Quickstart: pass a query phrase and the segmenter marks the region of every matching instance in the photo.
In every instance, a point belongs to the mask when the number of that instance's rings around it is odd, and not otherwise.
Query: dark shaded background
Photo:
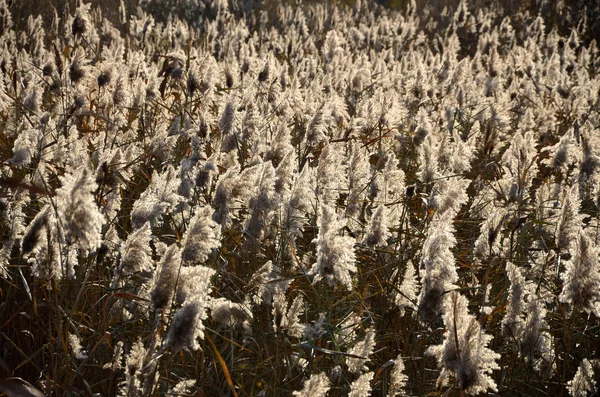
[[[564,0],[560,1],[550,0],[467,0],[471,12],[480,9],[493,9],[498,10],[501,17],[508,16],[514,16],[520,13],[528,13],[531,18],[539,14],[543,16],[548,32],[555,27],[562,36],[568,36],[570,31],[583,16],[587,16],[588,28],[581,38],[586,45],[592,40],[600,38],[600,0]],[[7,0],[17,30],[23,29],[29,15],[42,15],[46,24],[52,20],[55,7],[59,16],[63,19],[69,9],[74,10],[77,4],[76,0]],[[180,0],[124,0],[128,13],[135,13],[140,3],[144,2],[146,11],[152,14],[157,21],[164,22],[172,13],[172,9],[181,18],[193,23],[195,15],[191,13],[186,1]],[[446,7],[450,10],[455,10],[460,0],[415,0],[418,12],[422,14],[426,12],[434,17]],[[234,13],[247,15],[249,10],[267,9],[272,11],[281,1],[272,0],[262,1],[247,0],[234,1],[230,0]],[[118,21],[119,0],[91,0],[91,4],[100,6],[104,16],[114,22]],[[410,0],[374,0],[375,3],[387,8],[399,10],[405,10]],[[336,0],[332,2],[350,6],[354,5],[355,0]],[[283,0],[289,3],[297,3],[292,0]],[[304,5],[312,2],[304,0]]]

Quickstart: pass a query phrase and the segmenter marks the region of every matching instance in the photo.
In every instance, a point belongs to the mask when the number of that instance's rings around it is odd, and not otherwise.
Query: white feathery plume
[[[144,363],[148,352],[140,338],[132,346],[127,356],[126,360],[125,381],[120,385],[119,396],[127,397],[132,396],[136,397],[138,396],[142,396],[142,387],[145,377],[143,371]]]
[[[455,259],[451,249],[455,246],[456,242],[452,220],[447,212],[444,217],[434,221],[430,226],[427,238],[423,246],[421,262],[421,292],[419,296],[418,303],[419,313],[420,317],[426,320],[433,320],[441,312],[443,295],[450,290],[454,288],[458,278],[455,263]]]
[[[504,172],[503,178],[497,182],[498,186],[497,188],[503,196],[502,198],[507,201],[520,201],[529,198],[530,194],[530,189],[534,178],[537,174],[538,167],[536,161],[537,155],[536,146],[533,133],[530,131],[523,133],[519,131],[513,136],[511,144],[504,153],[501,159],[502,168]]]
[[[578,184],[574,184],[573,186],[565,188],[563,192],[562,205],[556,228],[556,243],[560,251],[567,251],[575,241],[583,224],[583,216],[580,212],[581,200],[579,194]]]
[[[299,318],[304,312],[304,302],[302,297],[300,294],[293,300],[291,305],[288,305],[285,294],[285,293],[277,287],[273,302],[272,312],[273,318],[273,327],[275,331],[282,330],[286,332],[289,336],[299,338],[303,336],[304,325],[300,323]]]
[[[177,281],[176,300],[177,304],[182,304],[193,301],[203,301],[207,299],[207,296],[210,292],[211,279],[216,272],[215,270],[205,266],[199,265],[193,266],[186,266],[179,268],[179,276]]]
[[[443,319],[446,330],[444,344],[435,346],[430,346],[425,353],[436,357],[438,364],[442,371],[438,379],[438,385],[445,385],[451,375],[455,378],[460,389],[470,395],[475,395],[489,391],[497,392],[497,386],[491,376],[493,370],[501,368],[496,362],[501,356],[487,347],[492,338],[483,332],[479,323],[475,317],[468,312],[468,300],[457,291],[453,291],[444,299],[444,314]]]
[[[371,392],[371,385],[370,383],[374,376],[374,372],[370,371],[363,374],[351,384],[351,390],[347,397],[366,397],[370,396]]]
[[[21,131],[20,132],[14,142],[12,152],[13,150],[13,156],[9,161],[16,166],[21,167],[29,165],[34,157],[38,154],[40,143],[42,143],[42,134],[40,130],[28,128]]]
[[[348,184],[349,192],[347,197],[346,210],[346,218],[354,219],[358,217],[360,210],[368,192],[368,185],[370,177],[370,166],[368,162],[368,157],[366,151],[362,146],[354,142],[350,146],[350,157],[348,167]]]
[[[542,299],[534,292],[534,285],[527,285],[527,295],[525,299],[525,313],[524,323],[521,334],[519,338],[521,353],[526,359],[534,364],[534,369],[543,376],[549,376],[549,372],[554,366],[554,354],[551,337],[546,330],[548,325],[545,319],[547,310]]]
[[[262,170],[257,187],[253,194],[249,199],[248,206],[250,212],[250,216],[245,224],[244,230],[251,239],[261,240],[267,225],[271,217],[271,213],[277,208],[278,202],[278,197],[275,191],[276,176],[275,171],[271,162],[264,162],[262,165]]]
[[[427,183],[439,177],[439,142],[433,135],[426,135],[422,144],[418,148],[419,159],[420,161],[419,169],[416,175],[421,182]]]
[[[581,152],[579,160],[579,180],[583,182],[589,180],[593,181],[598,179],[598,172],[600,169],[600,140],[597,135],[598,135],[596,129],[588,119],[581,127],[580,135],[579,138],[581,142]]]
[[[346,167],[342,158],[343,153],[340,147],[335,144],[329,143],[324,148],[319,158],[316,177],[317,189],[317,195],[321,202],[331,205],[335,205],[335,202],[342,190],[347,188],[347,178]]]
[[[502,236],[501,233],[508,211],[506,208],[496,208],[489,216],[485,218],[482,224],[480,234],[475,243],[474,252],[479,258],[485,258],[491,255],[500,254]]]
[[[363,240],[363,243],[370,247],[386,246],[388,238],[393,234],[389,231],[388,224],[388,209],[383,205],[379,205],[372,216],[365,236]]]
[[[186,396],[191,395],[190,391],[192,387],[196,384],[196,380],[194,379],[184,379],[176,384],[175,386],[171,387],[168,393],[168,395],[179,396]]]
[[[182,259],[185,265],[201,264],[205,262],[208,258],[212,250],[219,247],[221,232],[219,225],[212,219],[213,209],[209,206],[205,206],[197,210],[197,211],[190,221],[189,225],[182,242]]]
[[[542,160],[541,164],[548,167],[562,175],[563,180],[566,179],[569,169],[577,162],[576,144],[574,136],[574,130],[571,129],[561,137],[558,143],[552,146],[545,147],[542,151],[542,153],[549,153],[549,158]]]
[[[404,372],[405,368],[404,362],[400,353],[393,361],[393,367],[390,373],[390,379],[388,391],[388,397],[395,397],[402,396],[406,395],[406,389],[408,377]]]
[[[180,251],[176,244],[173,244],[168,247],[156,269],[152,288],[150,292],[150,299],[153,306],[156,310],[164,309],[168,307],[171,303],[172,298],[174,294],[181,260]]]
[[[180,181],[173,166],[169,165],[163,173],[153,172],[151,183],[134,204],[131,214],[131,218],[134,228],[140,228],[144,223],[149,222],[153,225],[157,225],[162,221],[162,216],[172,210],[175,206],[182,198],[177,193],[179,187]]]
[[[309,274],[314,276],[314,282],[324,279],[330,284],[339,283],[344,284],[350,291],[352,288],[352,280],[351,273],[356,272],[354,247],[355,241],[353,237],[341,235],[341,231],[345,224],[344,220],[340,220],[334,209],[328,204],[322,203],[320,209],[317,221],[319,229],[317,238],[312,241],[316,243],[317,261],[310,269]]]
[[[515,338],[519,338],[523,330],[524,322],[522,316],[525,305],[525,300],[524,300],[526,291],[525,286],[525,280],[519,268],[510,262],[507,262],[506,267],[506,272],[510,281],[510,285],[507,305],[506,314],[502,321],[502,325],[504,334],[511,337]]]
[[[312,187],[314,180],[314,173],[310,167],[305,166],[299,175],[295,179],[289,197],[286,204],[282,204],[283,208],[282,225],[286,235],[289,240],[291,246],[294,247],[296,238],[301,237],[306,219],[306,215],[312,207],[315,197]]]
[[[597,383],[594,379],[594,366],[598,367],[600,366],[598,360],[593,360],[583,359],[579,366],[574,378],[568,382],[567,386],[570,396],[575,397],[588,397],[591,391],[593,393],[598,391]]]
[[[120,267],[125,274],[132,274],[138,272],[150,271],[153,267],[152,252],[150,247],[151,233],[150,223],[146,222],[143,226],[129,234],[121,249],[121,262]]]
[[[264,302],[270,305],[273,300],[277,290],[286,291],[288,288],[291,280],[282,277],[279,267],[272,263],[272,261],[268,261],[255,272],[251,278],[249,284],[257,291],[252,295],[252,299],[255,304],[260,304]]]
[[[78,335],[73,334],[69,333],[68,336],[68,340],[71,351],[74,357],[79,360],[84,360],[88,357],[86,353],[84,348],[81,345],[81,341]]]
[[[600,266],[599,257],[600,251],[592,239],[586,235],[583,231],[580,231],[571,246],[572,258],[565,263],[565,270],[561,277],[563,284],[563,288],[559,298],[561,302],[567,304],[569,311],[575,310],[589,313],[593,312],[596,316],[600,316],[597,310],[597,306],[600,301]]]
[[[201,301],[193,301],[185,304],[180,308],[176,312],[166,337],[166,344],[176,352],[181,349],[186,348],[195,351],[200,348],[197,338],[203,339],[204,335],[203,331],[204,329],[202,322],[207,316],[206,311],[205,302]]]
[[[72,174],[67,174],[61,178],[62,186],[57,190],[56,207],[59,219],[64,230],[67,241],[74,243],[80,248],[84,250],[95,250],[100,246],[101,240],[101,231],[105,221],[94,199],[94,192],[97,186],[88,168],[84,166]]]
[[[429,199],[429,207],[435,210],[434,218],[438,218],[444,217],[453,218],[459,213],[461,206],[468,201],[467,189],[471,181],[461,177],[457,178],[444,178],[436,181],[433,187],[431,195]]]
[[[355,344],[352,348],[347,351],[354,356],[348,356],[346,362],[348,366],[348,370],[353,373],[359,373],[364,371],[368,368],[364,365],[372,353],[375,346],[375,329],[372,327],[366,331],[365,338]]]
[[[223,174],[218,180],[215,191],[212,204],[217,209],[213,215],[213,220],[223,226],[230,225],[233,215],[238,211],[231,211],[232,207],[237,203],[246,203],[252,193],[256,188],[257,181],[260,176],[262,165],[258,164],[240,171],[239,165],[234,165]]]
[[[240,328],[249,333],[251,332],[250,320],[252,319],[252,314],[248,307],[248,302],[240,303],[236,303],[224,298],[211,298],[208,307],[210,311],[211,318],[218,323],[228,327]]]
[[[406,268],[402,280],[395,297],[395,303],[399,308],[401,317],[404,315],[406,308],[417,309],[416,304],[418,296],[418,291],[419,285],[418,276],[412,261],[407,261]]]
[[[330,386],[330,382],[325,373],[321,372],[321,373],[311,375],[309,379],[304,382],[303,389],[300,391],[294,391],[292,396],[299,397],[323,397],[329,392]]]

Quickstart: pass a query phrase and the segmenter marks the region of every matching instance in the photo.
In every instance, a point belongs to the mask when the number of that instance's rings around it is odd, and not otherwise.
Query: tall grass
[[[25,6],[0,0],[0,293],[0,392],[50,395],[344,396],[463,395],[585,396],[597,392],[600,302],[599,211],[600,207],[599,60],[595,36],[597,8],[524,1],[512,12],[495,3],[460,1],[435,7],[412,1],[392,8],[366,1],[321,3],[197,1],[121,3],[107,8],[84,3],[45,9],[40,17],[21,18]]]

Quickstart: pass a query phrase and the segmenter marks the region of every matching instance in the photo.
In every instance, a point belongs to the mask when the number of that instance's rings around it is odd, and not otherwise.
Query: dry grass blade
[[[43,393],[28,382],[18,377],[13,377],[0,380],[0,392],[4,393],[9,397],[45,397],[44,393]]]
[[[367,357],[353,354],[344,352],[336,351],[316,346],[309,343],[300,343],[294,346],[309,350],[313,350],[329,355],[336,355],[354,358],[361,359],[367,359]]]
[[[209,335],[205,333],[205,338],[210,344],[213,351],[226,378],[229,387],[234,397],[238,397],[229,371],[227,365],[217,349]]]

